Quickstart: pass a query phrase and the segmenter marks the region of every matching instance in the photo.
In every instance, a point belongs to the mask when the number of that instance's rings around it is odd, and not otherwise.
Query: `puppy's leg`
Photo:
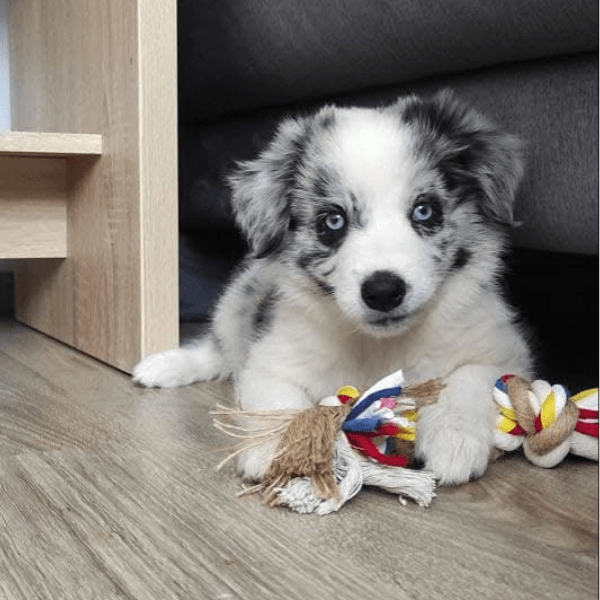
[[[227,376],[229,374],[220,351],[212,335],[208,335],[192,345],[155,354],[143,359],[135,368],[133,374],[134,381],[146,387],[155,387],[168,388],[184,386],[199,381],[203,381]]]
[[[441,484],[460,484],[482,475],[486,469],[493,444],[493,431],[495,416],[492,394],[492,388],[497,378],[504,372],[497,367],[472,365],[463,367],[457,370],[447,379],[439,401],[435,404],[420,410],[417,429],[416,454],[434,474]]]
[[[242,409],[247,410],[305,410],[313,406],[308,394],[299,386],[286,381],[276,375],[257,371],[245,370],[241,375],[236,386]],[[237,463],[238,474],[247,480],[260,480],[264,476],[270,465],[276,452],[280,439],[278,434],[265,443],[245,451],[238,456]],[[260,425],[255,418],[248,418],[241,424],[249,429]]]

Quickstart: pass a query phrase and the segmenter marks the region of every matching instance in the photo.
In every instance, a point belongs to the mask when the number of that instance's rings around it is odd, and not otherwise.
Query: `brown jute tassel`
[[[445,386],[438,377],[437,379],[433,379],[417,384],[406,386],[403,389],[403,397],[413,399],[417,408],[418,408],[432,404],[438,401],[441,392]]]
[[[344,405],[339,407],[326,407],[318,406],[295,415],[282,437],[276,455],[262,482],[265,492],[265,502],[272,506],[278,504],[278,489],[284,486],[292,479],[298,477],[307,477],[311,479],[315,495],[321,499],[328,499],[337,497],[338,490],[333,471],[335,439],[342,423],[350,408]]]

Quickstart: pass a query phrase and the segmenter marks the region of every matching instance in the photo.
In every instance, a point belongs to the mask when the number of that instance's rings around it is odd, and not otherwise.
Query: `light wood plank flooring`
[[[339,513],[323,517],[301,515],[262,506],[258,497],[234,498],[239,486],[232,469],[213,470],[229,440],[211,426],[208,411],[217,402],[232,399],[229,385],[214,383],[167,391],[136,388],[126,375],[10,321],[0,321],[0,600],[113,599],[368,599],[531,599],[598,599],[598,464],[570,458],[554,470],[537,469],[520,456],[505,457],[491,466],[484,478],[461,487],[440,489],[430,509],[400,505],[394,496],[372,490],[364,491]]]

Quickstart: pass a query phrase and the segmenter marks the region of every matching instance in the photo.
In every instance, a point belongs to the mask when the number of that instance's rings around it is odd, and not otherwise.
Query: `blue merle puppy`
[[[441,377],[445,385],[439,401],[420,412],[416,453],[442,484],[459,484],[484,473],[493,443],[494,416],[491,392],[494,381],[506,371],[530,376],[531,355],[512,313],[497,290],[508,229],[512,223],[515,192],[522,175],[521,145],[515,137],[499,132],[494,125],[445,91],[431,98],[404,97],[384,109],[325,107],[311,117],[284,120],[268,147],[254,160],[242,163],[231,176],[232,204],[238,224],[252,250],[215,309],[210,333],[192,345],[148,357],[135,368],[134,379],[144,386],[172,387],[215,378],[232,378],[244,409],[306,409],[346,384],[367,388],[381,377],[401,367],[409,383]],[[245,452],[238,460],[238,470],[246,479],[260,479],[271,462],[277,440]]]

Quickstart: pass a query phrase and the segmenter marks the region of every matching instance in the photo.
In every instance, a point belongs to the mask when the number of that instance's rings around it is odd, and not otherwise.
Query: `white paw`
[[[425,462],[426,468],[433,472],[440,484],[460,484],[482,475],[486,470],[492,445],[491,438],[491,433],[485,426],[478,428],[471,422],[465,422],[465,418],[456,413],[447,412],[440,408],[434,406],[420,412],[417,429],[416,452],[417,456]]]
[[[194,356],[187,349],[174,349],[149,356],[140,362],[135,368],[133,374],[134,381],[146,387],[173,388],[188,385],[202,378],[198,363]]]
[[[238,456],[236,465],[238,474],[246,481],[261,481],[272,463],[279,441],[279,437],[267,443],[244,451]]]

